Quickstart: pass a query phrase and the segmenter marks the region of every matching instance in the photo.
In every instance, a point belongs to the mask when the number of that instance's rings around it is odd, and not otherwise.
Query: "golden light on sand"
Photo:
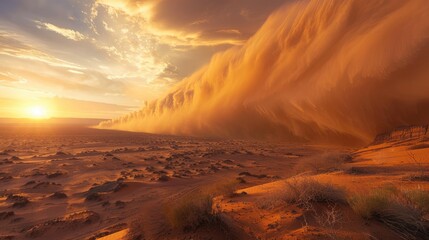
[[[29,107],[28,112],[28,117],[35,119],[41,119],[48,118],[49,116],[48,111],[46,106],[36,105],[37,106],[33,106]]]

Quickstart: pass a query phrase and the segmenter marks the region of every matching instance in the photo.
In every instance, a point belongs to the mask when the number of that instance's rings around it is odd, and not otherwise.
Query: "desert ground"
[[[428,166],[429,140],[426,133],[396,138],[392,134],[366,147],[344,147],[298,143],[182,137],[93,129],[84,124],[46,124],[41,121],[27,123],[1,123],[0,131],[0,239],[428,239],[429,183]],[[394,204],[396,211],[379,213],[364,204],[367,196],[374,196],[378,208]],[[380,191],[385,193],[384,198],[377,195]],[[397,213],[406,218],[401,220]]]

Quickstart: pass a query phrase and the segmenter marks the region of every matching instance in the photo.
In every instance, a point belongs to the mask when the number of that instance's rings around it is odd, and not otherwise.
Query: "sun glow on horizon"
[[[30,118],[37,119],[44,119],[49,118],[49,116],[48,111],[46,107],[41,105],[36,105],[28,108],[28,115]]]

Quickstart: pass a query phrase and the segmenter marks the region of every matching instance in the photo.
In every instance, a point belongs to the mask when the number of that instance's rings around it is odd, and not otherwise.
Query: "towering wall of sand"
[[[259,31],[243,46],[215,55],[209,64],[181,82],[163,97],[149,104],[139,111],[117,119],[102,123],[99,127],[148,132],[198,135],[244,137],[272,137],[276,138],[347,142],[351,141],[370,142],[376,134],[402,125],[421,124],[429,122],[429,7],[427,0],[315,0],[301,1],[284,7],[271,15]]]

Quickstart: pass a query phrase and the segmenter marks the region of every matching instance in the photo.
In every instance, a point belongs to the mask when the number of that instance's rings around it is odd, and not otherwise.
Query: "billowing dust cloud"
[[[246,138],[270,138],[292,140],[307,140],[321,142],[369,143],[375,135],[401,125],[429,123],[429,5],[427,0],[347,0],[312,0],[290,4],[273,13],[257,33],[243,46],[234,48],[214,56],[209,64],[181,82],[161,98],[150,103],[139,111],[120,118],[100,124],[101,128],[107,128],[158,133]]]

